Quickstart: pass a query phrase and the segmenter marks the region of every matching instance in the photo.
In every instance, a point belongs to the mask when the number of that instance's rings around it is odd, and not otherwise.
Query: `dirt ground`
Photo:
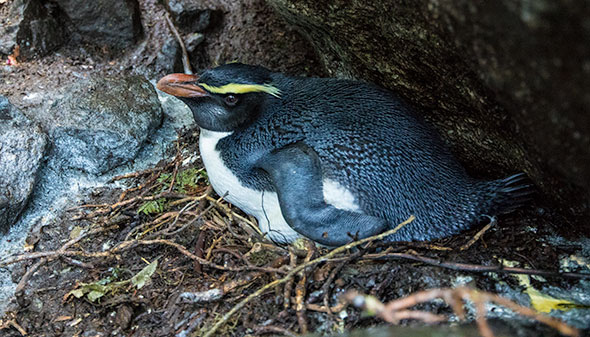
[[[108,75],[137,74],[145,76],[149,79],[155,80],[166,74],[157,70],[155,63],[158,54],[166,40],[174,37],[164,18],[166,11],[163,5],[156,0],[140,0],[140,5],[144,35],[142,40],[129,50],[117,51],[80,42],[75,36],[61,48],[48,56],[21,63],[15,67],[4,66],[6,59],[3,60],[2,77],[0,84],[0,94],[6,96],[18,107],[25,109],[36,103],[27,101],[26,96],[32,92],[46,91],[61,87],[78,79],[96,75],[103,76]],[[213,25],[204,32],[205,40],[198,48],[197,57],[191,60],[195,72],[220,64],[232,61],[262,65],[275,70],[300,75],[311,75],[322,76],[324,72],[311,46],[299,34],[289,27],[261,0],[234,1],[220,0],[210,0],[201,2],[204,8],[220,9],[223,13],[221,22]],[[0,15],[6,16],[12,0],[0,4]]]
[[[197,130],[183,130],[178,144],[170,144],[170,159],[152,168],[118,179],[126,183],[126,189],[100,189],[92,192],[84,202],[73,207],[61,222],[45,225],[29,235],[26,255],[16,266],[13,277],[20,287],[15,302],[0,322],[1,336],[21,336],[25,331],[30,336],[202,336],[239,303],[266,285],[285,277],[293,268],[329,252],[322,248],[306,249],[274,246],[256,233],[254,220],[222,201],[209,188],[200,160],[187,160],[198,156]],[[383,320],[364,315],[361,310],[349,309],[346,317],[327,308],[339,308],[339,295],[352,289],[372,295],[385,302],[428,288],[453,286],[458,277],[470,276],[472,287],[494,292],[499,281],[518,288],[520,283],[511,275],[458,271],[400,258],[385,257],[384,252],[411,254],[442,261],[490,266],[503,259],[538,270],[560,270],[559,257],[575,252],[579,247],[541,244],[540,240],[558,225],[550,210],[540,208],[538,200],[525,209],[498,219],[498,223],[464,251],[459,248],[468,243],[482,227],[438,242],[400,244],[387,251],[375,244],[368,248],[354,249],[304,269],[288,281],[266,289],[230,316],[214,335],[237,336],[273,334],[292,335],[307,331],[329,333],[382,324]],[[31,92],[49,91],[75,81],[81,77],[124,74],[141,74],[151,79],[161,76],[154,68],[155,57],[165,40],[172,36],[163,20],[164,8],[154,0],[141,0],[145,37],[133,50],[114,52],[87,45],[67,45],[51,55],[4,68],[0,86],[0,93],[21,109],[30,109],[41,103],[27,98]],[[224,9],[224,21],[208,31],[200,59],[193,61],[199,69],[232,60],[260,64],[293,74],[324,75],[310,45],[290,29],[261,0],[208,2]],[[451,314],[450,307],[437,303],[420,305],[418,309],[438,314]],[[574,282],[564,277],[547,277],[548,283],[566,289]]]

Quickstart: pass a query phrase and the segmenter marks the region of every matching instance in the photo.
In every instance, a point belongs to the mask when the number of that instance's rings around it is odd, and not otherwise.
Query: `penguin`
[[[325,246],[339,246],[354,240],[382,233],[414,215],[417,219],[386,239],[391,242],[438,239],[459,233],[480,222],[483,218],[509,212],[524,204],[532,190],[523,173],[497,180],[481,180],[470,177],[445,145],[434,129],[427,125],[414,108],[393,92],[365,82],[332,78],[293,77],[259,66],[231,63],[206,70],[199,75],[169,74],[158,81],[157,88],[182,100],[192,111],[196,124],[200,127],[199,150],[212,187],[224,199],[257,219],[261,231],[277,244],[287,244],[303,236]]]

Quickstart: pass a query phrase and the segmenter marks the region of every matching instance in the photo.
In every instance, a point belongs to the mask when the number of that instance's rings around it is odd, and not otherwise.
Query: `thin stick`
[[[322,306],[317,304],[306,303],[306,308],[311,311],[324,312],[329,314],[333,314],[335,312],[339,312],[343,310],[347,305],[348,304],[343,302],[331,307]]]
[[[496,219],[495,217],[491,217],[489,223],[476,233],[476,235],[465,244],[460,247],[459,250],[462,251],[466,250],[471,247],[474,243],[480,239],[483,235],[488,230],[494,225],[496,224]]]
[[[28,281],[33,274],[44,264],[49,260],[47,258],[43,258],[38,261],[26,271],[26,272],[22,277],[19,282],[15,290],[15,294],[19,294],[25,287],[27,285]]]
[[[297,337],[298,335],[294,333],[287,329],[277,326],[264,326],[262,327],[258,327],[254,329],[255,331],[255,335],[258,335],[270,333],[279,333],[285,336],[292,337]]]
[[[267,268],[255,266],[233,267],[227,267],[216,264],[191,253],[183,246],[170,240],[160,239],[152,240],[135,240],[123,241],[118,245],[107,251],[92,252],[63,250],[40,252],[25,254],[13,257],[0,262],[0,267],[6,266],[12,264],[26,260],[38,258],[46,258],[50,259],[64,256],[68,257],[75,256],[80,256],[89,258],[110,257],[117,253],[125,251],[140,245],[147,245],[162,244],[174,247],[182,254],[194,260],[198,261],[201,265],[206,265],[212,268],[221,270],[238,272],[243,271],[249,271],[254,270],[259,271],[279,273],[283,273],[283,270],[270,270]]]
[[[178,31],[172,22],[169,16],[169,14],[166,14],[165,18],[168,25],[171,31],[172,31],[181,47],[182,55],[182,59],[184,71],[184,73],[189,74],[193,74],[193,72],[191,68],[190,62],[186,48],[186,47]]]
[[[290,308],[291,304],[291,295],[294,283],[294,280],[291,279],[284,285],[283,294],[284,301],[283,304],[284,309],[286,309]],[[290,261],[289,265],[292,269],[296,267],[297,260],[297,256],[293,251],[293,249],[289,249],[289,255]]]
[[[203,258],[204,254],[203,245],[204,247],[206,232],[204,229],[201,229],[198,236],[196,245],[195,246],[195,255],[201,258]],[[200,274],[202,271],[202,267],[201,265],[198,261],[194,260],[193,265],[194,271]]]
[[[538,275],[548,277],[560,277],[575,278],[590,279],[590,273],[555,272],[547,270],[540,270],[523,268],[499,266],[491,266],[472,264],[447,262],[419,255],[404,253],[386,253],[384,254],[367,254],[361,259],[369,259],[373,260],[386,259],[403,259],[417,261],[427,264],[458,271],[483,272],[489,272],[515,274]]]
[[[338,254],[368,242],[370,242],[382,239],[397,232],[403,227],[414,220],[416,218],[412,215],[405,221],[401,223],[393,229],[380,234],[353,242],[336,248],[325,255],[298,266],[290,271],[287,275],[282,278],[269,283],[248,296],[236,305],[214,324],[211,329],[207,331],[203,337],[210,337],[238,311],[244,307],[248,302],[264,293],[265,291],[285,282],[292,278],[300,271],[311,266],[325,261]]]
[[[20,326],[16,320],[17,319],[13,319],[9,321],[8,320],[7,325],[9,325],[16,329],[22,336],[26,336],[28,335],[25,329]]]
[[[324,306],[327,310],[327,313],[331,315],[333,314],[329,301],[331,293],[330,287],[335,278],[344,266],[350,262],[361,256],[366,251],[360,250],[351,255],[345,260],[339,263],[330,273],[329,277],[321,288],[324,294],[323,299]]]
[[[578,330],[555,318],[543,315],[530,308],[518,304],[510,300],[491,293],[465,287],[456,288],[438,288],[420,291],[399,299],[384,304],[374,297],[361,294],[353,290],[346,292],[343,297],[346,303],[352,303],[369,311],[375,312],[377,316],[392,324],[398,324],[400,319],[417,319],[426,322],[440,321],[445,316],[430,314],[426,312],[406,310],[416,305],[440,298],[450,305],[457,317],[464,317],[463,301],[470,300],[474,304],[476,311],[476,321],[480,334],[484,337],[493,337],[494,335],[486,320],[486,314],[485,303],[492,302],[503,306],[522,316],[528,317],[558,330],[561,334],[574,337],[581,335]]]
[[[306,294],[307,275],[305,270],[302,270],[299,274],[299,280],[295,288],[295,298],[296,312],[298,323],[300,327],[300,333],[305,335],[308,331],[308,326],[306,316],[306,310],[304,302]],[[315,245],[306,240],[308,253],[304,260],[304,264],[310,261],[313,256],[315,252]]]
[[[30,268],[23,276],[17,285],[15,293],[17,293],[25,287],[28,280],[36,270],[49,261],[53,257],[63,256],[59,253],[65,252],[70,247],[86,237],[118,227],[115,225],[113,226],[105,227],[101,227],[94,229],[82,234],[77,237],[66,242],[59,250],[47,255]],[[8,257],[0,261],[0,268],[14,263],[39,257],[37,253],[29,253],[12,257],[12,260]]]
[[[163,192],[156,195],[146,197],[140,196],[135,197],[110,205],[105,209],[97,210],[89,214],[72,218],[72,220],[79,220],[85,218],[92,218],[96,216],[110,213],[124,206],[140,201],[151,201],[156,200],[162,198],[174,198],[181,199],[187,196],[183,194]]]

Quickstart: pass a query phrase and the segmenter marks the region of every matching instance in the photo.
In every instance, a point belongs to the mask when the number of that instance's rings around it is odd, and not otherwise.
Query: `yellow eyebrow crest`
[[[280,98],[281,93],[278,88],[269,84],[247,84],[231,83],[218,87],[211,86],[204,83],[197,83],[206,90],[212,93],[223,94],[240,94],[252,92],[264,92],[269,94],[275,97]]]

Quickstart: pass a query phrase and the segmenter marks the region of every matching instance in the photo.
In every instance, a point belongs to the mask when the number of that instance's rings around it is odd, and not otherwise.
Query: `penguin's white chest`
[[[201,129],[199,143],[200,154],[209,178],[210,183],[216,193],[246,213],[251,215],[257,218],[260,230],[275,242],[282,243],[289,243],[301,236],[289,226],[283,217],[276,192],[260,191],[243,186],[237,177],[224,163],[216,146],[220,139],[230,136],[232,132],[217,132]]]

